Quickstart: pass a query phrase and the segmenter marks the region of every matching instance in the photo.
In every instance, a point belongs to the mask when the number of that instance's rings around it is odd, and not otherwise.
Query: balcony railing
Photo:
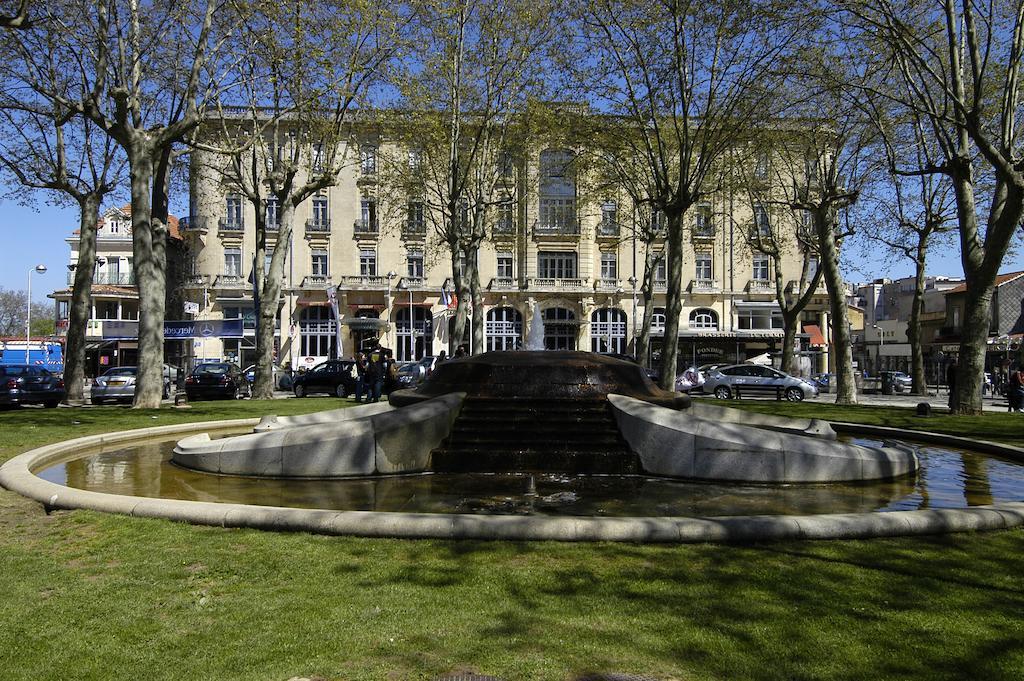
[[[748,293],[767,294],[775,293],[774,281],[763,279],[751,279],[748,284]]]
[[[330,233],[331,229],[331,221],[328,219],[319,219],[321,220],[312,219],[306,221],[305,226],[306,233],[312,233],[321,234]]]
[[[586,280],[577,278],[553,278],[535,277],[528,279],[528,289],[532,291],[577,291],[581,292],[586,290]]]
[[[594,281],[594,290],[604,292],[616,292],[620,287],[620,283],[617,279],[599,278]]]
[[[304,277],[300,285],[301,288],[325,288],[331,285],[332,279],[330,275],[309,275]]]
[[[388,280],[386,276],[370,275],[348,275],[339,278],[339,285],[346,288],[352,289],[375,290],[385,290],[388,286]]]
[[[515,225],[514,221],[506,220],[500,220],[494,224],[492,230],[493,234],[499,234],[510,235],[515,233]]]
[[[655,293],[667,293],[667,281],[663,280],[655,280],[653,284],[653,289]]]
[[[218,231],[224,233],[239,233],[244,232],[244,220],[238,220],[226,218],[220,218],[218,222]]]
[[[135,286],[135,278],[133,272],[98,272],[93,275],[92,285],[99,285],[130,286]],[[75,272],[68,272],[67,281],[67,285],[73,285],[75,278]]]
[[[235,289],[246,288],[249,285],[245,278],[240,274],[218,274],[214,283],[214,288]]]
[[[200,288],[208,286],[210,276],[202,274],[194,274],[186,277],[185,286]]]
[[[425,236],[426,232],[426,226],[424,223],[406,222],[403,226],[402,232],[404,237],[409,238],[421,238]]]
[[[353,230],[356,235],[377,235],[379,232],[379,225],[377,221],[373,221],[360,219],[355,221]]]
[[[618,223],[602,221],[596,226],[596,235],[598,239],[607,238],[617,238],[620,234],[620,229]]]
[[[516,290],[519,288],[517,279],[511,277],[493,277],[488,284],[488,290],[495,291],[504,290],[502,291]]]
[[[180,230],[187,233],[194,232],[201,234],[206,234],[208,230],[207,222],[204,218],[197,216],[187,216],[179,219],[178,225]]]
[[[268,233],[278,233],[280,230],[280,222],[276,221],[267,221],[265,224],[265,228]]]
[[[535,236],[579,236],[580,232],[580,225],[578,221],[574,220],[570,221],[543,222],[539,221],[534,224],[534,232]]]
[[[421,276],[417,277],[405,276],[399,280],[398,290],[423,290],[426,286],[426,282],[425,278]]]
[[[709,279],[699,278],[691,281],[690,290],[691,293],[714,293],[719,292],[720,289],[718,281],[714,279]]]
[[[696,225],[693,231],[693,238],[696,240],[714,240],[716,236],[715,226],[713,225]]]

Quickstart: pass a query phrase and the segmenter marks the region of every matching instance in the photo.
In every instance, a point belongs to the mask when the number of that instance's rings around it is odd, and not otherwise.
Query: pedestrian
[[[459,345],[456,350],[455,355],[454,353],[453,359],[458,359],[466,357],[467,355],[466,349],[464,345]]]
[[[948,406],[951,413],[956,412],[958,403],[956,389],[956,384],[958,365],[956,361],[952,361],[947,368],[946,375],[946,380],[949,392]]]
[[[435,366],[444,362],[447,358],[446,352],[445,350],[441,350],[438,356],[436,361]]]
[[[379,346],[371,351],[367,359],[367,367],[365,376],[365,380],[369,388],[368,401],[378,402],[382,392],[384,376],[384,353],[382,348]]]
[[[398,378],[398,369],[397,364],[393,358],[393,353],[391,349],[384,349],[384,374],[385,378],[384,387],[386,393],[390,393],[392,390],[397,389],[399,385]]]
[[[368,396],[367,402],[369,400],[369,394],[366,383],[365,376],[367,368],[367,363],[365,355],[361,352],[357,352],[354,359],[356,372],[356,383],[355,400],[357,403],[361,402],[365,389]]]
[[[1017,412],[1021,412],[1024,405],[1024,373],[1019,365],[1011,368],[1009,380],[1009,388],[1007,392],[1008,402],[1008,411]]]

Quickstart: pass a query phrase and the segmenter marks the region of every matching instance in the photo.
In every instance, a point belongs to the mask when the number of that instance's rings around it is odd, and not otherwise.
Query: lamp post
[[[628,279],[632,289],[632,319],[634,351],[634,357],[636,354],[637,321],[637,290],[636,286],[638,281],[635,275],[631,275]],[[635,358],[639,361],[640,361],[640,358]]]
[[[39,264],[28,271],[27,280],[27,305],[26,328],[26,338],[25,361],[26,365],[30,363],[30,350],[31,324],[31,289],[32,273],[37,272],[41,274],[45,273],[47,269],[46,265]]]
[[[880,354],[884,345],[884,329],[877,324],[873,324],[872,328],[878,331],[878,344],[876,347],[875,369],[876,373],[880,370]]]
[[[391,316],[393,316],[392,291],[392,281],[398,274],[393,270],[389,270],[386,275],[387,281],[387,288],[386,303],[387,307],[392,308]],[[395,320],[395,331],[396,335],[395,344],[397,347],[397,320]]]

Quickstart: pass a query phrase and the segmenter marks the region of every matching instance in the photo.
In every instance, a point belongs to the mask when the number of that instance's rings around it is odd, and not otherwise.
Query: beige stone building
[[[300,205],[291,240],[274,246],[288,249],[276,344],[278,363],[309,367],[336,355],[347,357],[378,342],[394,349],[399,362],[453,350],[445,291],[451,287],[451,258],[433,228],[428,210],[416,197],[384,187],[383,159],[404,157],[387,140],[363,141],[336,185]],[[489,237],[478,253],[484,297],[485,350],[518,348],[524,343],[536,308],[543,315],[546,347],[630,354],[643,317],[642,284],[645,244],[632,237],[635,221],[658,219],[620,196],[594,194],[573,174],[573,149],[536,148],[506,165],[499,183],[501,202],[490,211]],[[784,235],[798,228],[792,217],[722,194],[687,214],[687,247],[683,275],[685,293],[679,339],[683,363],[733,362],[780,350],[782,333],[770,258],[750,247],[748,230],[777,222]],[[193,343],[193,357],[232,359],[244,367],[253,360],[255,317],[250,277],[256,242],[253,208],[214,171],[223,160],[199,151],[193,156],[190,218],[180,221],[186,247],[185,301],[198,303],[200,320],[243,318],[246,330],[243,339],[211,338]],[[808,371],[824,371],[827,364],[827,301],[823,286],[806,313],[801,341]],[[663,342],[665,277],[663,265],[657,278],[652,329],[655,353]],[[784,280],[795,286],[801,261],[795,238],[784,261]],[[326,291],[336,285],[340,320],[334,318]],[[269,205],[268,222],[276,225],[277,206]]]

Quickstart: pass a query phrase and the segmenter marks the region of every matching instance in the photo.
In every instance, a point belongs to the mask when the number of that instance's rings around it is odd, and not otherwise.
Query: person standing
[[[1008,411],[1017,412],[1021,412],[1024,401],[1024,373],[1019,366],[1011,367],[1011,371],[1009,379],[1009,386],[1007,391],[1008,405]]]
[[[365,377],[367,366],[366,356],[361,352],[357,352],[354,359],[356,372],[356,382],[355,401],[358,403],[362,401],[362,397],[365,389],[367,392],[367,401],[369,401],[369,392],[367,388]]]
[[[367,360],[367,366],[365,378],[366,382],[369,387],[368,401],[378,402],[382,391],[384,376],[384,353],[379,344],[370,354]]]

